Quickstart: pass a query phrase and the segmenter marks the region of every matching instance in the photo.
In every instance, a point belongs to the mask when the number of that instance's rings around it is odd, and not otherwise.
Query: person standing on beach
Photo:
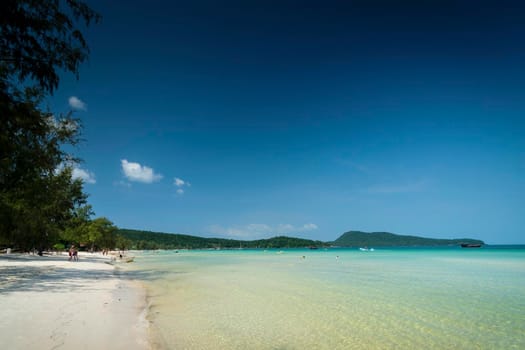
[[[76,249],[74,245],[72,245],[69,250],[69,260],[70,262],[73,258],[73,261],[78,261],[78,250]]]

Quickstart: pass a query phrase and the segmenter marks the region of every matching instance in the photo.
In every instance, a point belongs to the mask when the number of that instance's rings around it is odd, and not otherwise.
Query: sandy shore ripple
[[[13,255],[0,255],[0,335],[1,349],[124,349],[129,350],[150,348],[148,342],[148,323],[146,319],[146,305],[145,292],[138,283],[126,277],[126,272],[117,267],[105,263],[110,259],[98,254],[81,254],[79,262],[69,262],[67,255],[47,256]]]

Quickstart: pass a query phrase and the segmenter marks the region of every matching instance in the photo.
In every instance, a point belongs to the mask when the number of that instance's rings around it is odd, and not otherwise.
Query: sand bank
[[[146,317],[145,291],[121,269],[105,263],[110,259],[99,254],[81,254],[78,262],[69,261],[66,255],[50,256],[16,255],[0,255],[0,347],[6,349],[124,349],[128,350],[149,349],[148,338],[148,324]]]

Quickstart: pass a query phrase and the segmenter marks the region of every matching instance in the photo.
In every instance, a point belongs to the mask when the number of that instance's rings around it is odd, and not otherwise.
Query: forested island
[[[227,249],[250,248],[314,248],[335,246],[342,247],[379,247],[442,246],[456,246],[462,243],[475,244],[484,244],[483,241],[468,238],[460,239],[435,239],[412,236],[401,235],[385,232],[374,232],[370,233],[358,231],[348,231],[334,241],[330,242],[317,241],[291,237],[281,236],[265,239],[247,241],[242,240],[215,238],[209,238],[180,234],[175,234],[125,229],[118,229],[117,234],[125,239],[127,247],[140,250],[161,249]]]
[[[454,246],[462,244],[479,244],[483,245],[484,241],[469,238],[451,239],[437,239],[406,235],[400,235],[387,232],[371,232],[371,233],[359,231],[348,231],[330,244],[335,246],[348,247],[411,247],[445,246]]]

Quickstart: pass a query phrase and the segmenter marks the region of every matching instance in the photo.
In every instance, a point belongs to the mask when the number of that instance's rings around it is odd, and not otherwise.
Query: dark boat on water
[[[483,245],[479,244],[475,244],[463,243],[461,245],[462,248],[479,248]]]

